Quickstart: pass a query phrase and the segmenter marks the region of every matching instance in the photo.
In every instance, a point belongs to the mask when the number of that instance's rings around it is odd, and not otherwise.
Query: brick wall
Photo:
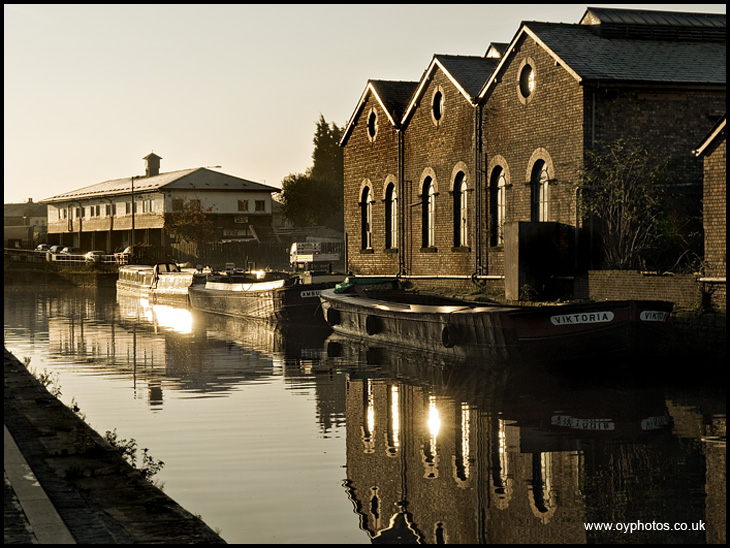
[[[366,101],[344,148],[344,225],[347,238],[348,267],[353,273],[361,275],[376,274],[398,274],[398,254],[385,248],[385,209],[384,198],[386,180],[398,182],[398,132],[390,123],[380,104],[371,93]],[[361,223],[361,203],[363,186],[367,181],[370,186],[374,200],[372,213],[373,231],[372,250],[362,250]],[[372,108],[377,115],[377,132],[374,139],[370,139],[368,133],[368,116]]]
[[[694,185],[685,204],[690,212],[700,212],[701,165],[691,152],[725,106],[725,91],[689,89],[612,87],[582,84],[529,36],[523,34],[482,105],[475,110],[439,68],[424,85],[417,105],[403,132],[403,194],[398,196],[403,205],[400,225],[406,238],[401,250],[405,274],[419,276],[450,274],[468,276],[476,271],[477,251],[481,252],[482,274],[504,275],[504,246],[491,246],[492,214],[490,179],[496,168],[504,169],[507,178],[506,221],[530,221],[533,217],[530,179],[534,165],[545,161],[549,174],[549,221],[576,226],[575,188],[579,181],[585,150],[620,138],[638,137],[659,147],[665,154],[679,156],[683,181]],[[377,139],[367,139],[367,116],[370,108],[381,109],[373,97],[368,97],[345,148],[345,228],[348,239],[349,268],[356,274],[396,274],[399,270],[399,253],[385,248],[385,221],[384,184],[389,177],[399,180],[398,134],[381,111]],[[705,223],[718,224],[722,215],[722,231],[708,232],[708,262],[712,263],[707,275],[725,276],[725,154],[707,161],[721,175],[706,198]],[[453,180],[457,166],[463,166],[470,187],[469,245],[454,248],[454,217]],[[432,249],[422,249],[421,186],[425,175],[432,176],[437,187],[436,206],[436,241]],[[361,192],[364,181],[369,181],[374,193],[372,250],[361,251]],[[703,297],[696,283],[690,290],[679,290],[680,302],[694,307]],[[535,89],[526,94],[520,90],[520,78],[526,65],[533,67]],[[433,95],[438,89],[444,96],[443,117],[435,124],[433,114]],[[481,116],[481,140],[475,144],[475,116]],[[475,211],[477,177],[481,188],[481,211]],[[476,243],[476,219],[480,219],[481,241]],[[714,292],[724,300],[724,286]],[[581,246],[578,254],[587,254]]]
[[[724,137],[711,151],[704,156],[704,201],[705,253],[706,268],[705,275],[709,277],[726,277],[726,271],[726,166],[726,141]]]
[[[724,136],[704,157],[704,177],[703,222],[705,229],[705,276],[709,278],[726,278],[726,142]],[[726,312],[726,282],[708,282],[705,287],[711,305],[714,310]]]
[[[599,301],[605,300],[640,299],[673,301],[676,308],[687,309],[697,309],[702,303],[701,285],[697,282],[697,275],[672,275],[666,276],[646,275],[633,271],[588,271],[587,285],[582,285],[584,294],[575,296]]]
[[[529,37],[524,37],[519,44],[512,60],[501,75],[500,81],[486,99],[483,111],[483,144],[485,175],[485,190],[496,168],[502,168],[506,172],[508,188],[507,193],[506,221],[529,221],[531,217],[531,189],[529,184],[531,171],[537,161],[546,161],[551,182],[550,187],[549,221],[575,225],[575,186],[583,155],[583,91],[573,77]],[[527,63],[534,68],[535,89],[527,98],[522,95],[519,88],[520,74]],[[501,248],[489,248],[488,274],[503,274],[503,257]],[[487,191],[483,219],[490,219],[492,194]],[[489,242],[488,234],[484,239]]]
[[[441,70],[436,69],[433,76],[422,92],[421,99],[404,132],[404,170],[406,185],[406,270],[409,274],[420,275],[440,273],[445,274],[470,275],[475,271],[474,247],[474,187],[475,183],[474,162],[474,108]],[[454,249],[454,199],[452,193],[456,166],[465,172],[469,189],[470,215],[468,222],[470,233],[468,245]],[[426,173],[434,179],[437,189],[435,219],[435,249],[422,250],[422,205],[413,205],[422,201],[421,185]],[[432,114],[433,98],[436,91],[443,93],[443,114],[436,124]]]

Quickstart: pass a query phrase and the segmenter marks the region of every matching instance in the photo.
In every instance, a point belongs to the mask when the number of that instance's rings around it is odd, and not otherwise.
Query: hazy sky
[[[218,165],[225,173],[278,187],[285,175],[302,172],[311,165],[312,139],[320,113],[329,122],[346,125],[369,78],[418,81],[435,53],[483,56],[490,42],[510,42],[523,20],[578,23],[587,4],[361,5],[4,5],[5,202],[35,201],[107,180],[145,173],[143,157],[153,151],[162,157],[161,171]],[[607,6],[725,13],[726,4],[602,4]]]

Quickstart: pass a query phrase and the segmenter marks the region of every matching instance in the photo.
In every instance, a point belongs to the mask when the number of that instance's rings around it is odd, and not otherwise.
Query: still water
[[[99,433],[116,429],[120,438],[134,439],[165,466],[155,478],[180,505],[198,515],[230,543],[528,543],[537,542],[686,543],[725,542],[726,477],[724,382],[667,382],[660,374],[640,382],[604,375],[589,379],[527,365],[449,364],[433,358],[364,346],[306,326],[280,330],[115,295],[113,290],[4,290],[4,344],[20,361],[29,357],[31,369],[57,373],[63,402],[75,404]],[[701,374],[701,364],[690,364],[694,375]]]

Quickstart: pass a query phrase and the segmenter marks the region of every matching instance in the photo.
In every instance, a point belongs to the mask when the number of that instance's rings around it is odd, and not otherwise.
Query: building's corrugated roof
[[[44,199],[43,203],[93,198],[95,196],[110,196],[128,194],[132,193],[132,181],[134,181],[134,193],[157,191],[163,188],[168,189],[193,189],[202,191],[209,190],[256,191],[278,192],[279,189],[204,168],[193,168],[163,173],[148,177],[143,176],[114,179]]]
[[[719,42],[697,42],[604,38],[593,33],[587,25],[530,22],[523,25],[558,58],[583,80],[604,80],[637,81],[652,83],[679,83],[722,84],[726,83],[726,45]]]

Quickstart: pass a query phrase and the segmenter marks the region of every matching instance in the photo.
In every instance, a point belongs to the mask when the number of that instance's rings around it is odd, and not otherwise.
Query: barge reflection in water
[[[558,542],[725,542],[725,394],[723,385],[664,387],[655,379],[639,386],[612,379],[583,380],[535,367],[456,367],[446,359],[363,345],[317,330],[288,330],[121,298],[101,292],[11,291],[4,294],[5,344],[20,360],[29,355],[33,367],[59,372],[64,402],[76,401],[96,430],[117,428],[120,436],[133,439],[167,464],[159,476],[168,494],[220,532],[228,542],[316,542],[347,543],[408,541],[465,543]],[[688,531],[587,531],[583,522],[687,524]],[[692,532],[691,525],[703,522],[706,530]]]

